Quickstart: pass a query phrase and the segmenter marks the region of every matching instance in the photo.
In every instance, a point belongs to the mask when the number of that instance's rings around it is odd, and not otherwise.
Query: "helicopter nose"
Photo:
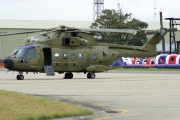
[[[7,59],[4,59],[3,63],[4,61],[4,67],[10,70],[12,70],[14,65],[13,59],[9,58],[5,58]]]

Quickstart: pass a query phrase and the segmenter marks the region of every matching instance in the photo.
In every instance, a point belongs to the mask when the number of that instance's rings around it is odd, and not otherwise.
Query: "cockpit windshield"
[[[12,52],[10,56],[13,57],[15,57],[19,50],[19,48],[16,49]]]
[[[24,58],[25,57],[24,54],[26,53],[27,49],[25,48],[21,49],[20,48],[16,56],[18,58]]]
[[[22,48],[18,48],[16,49],[12,52],[11,57],[24,58],[26,57],[31,58],[35,58],[36,57],[35,52],[35,46],[33,45],[29,45],[27,46],[26,46]]]

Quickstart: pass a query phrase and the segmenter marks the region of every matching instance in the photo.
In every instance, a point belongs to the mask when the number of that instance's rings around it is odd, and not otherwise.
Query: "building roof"
[[[31,29],[43,29],[55,27],[62,25],[65,25],[70,27],[85,28],[89,28],[89,27],[92,23],[92,21],[66,21],[50,20],[0,20],[0,28],[24,28],[28,29],[26,28]]]
[[[70,27],[85,28],[89,28],[89,26],[94,22],[92,21],[66,21],[50,20],[0,20],[0,28],[24,28],[28,29],[26,28],[33,29],[43,29],[55,27],[62,25],[65,25]],[[148,22],[148,28],[145,30],[150,30],[159,29],[160,27],[160,23],[158,22],[154,23],[156,22]],[[165,28],[169,28],[169,21],[164,22],[163,24]],[[174,26],[177,27],[179,29],[180,29],[180,25],[178,26]]]
[[[152,30],[161,28],[160,27],[160,22],[148,22],[148,26],[147,30]],[[169,21],[166,20],[166,22],[163,22],[163,27],[166,28],[170,28],[170,24]],[[173,27],[178,28],[178,31],[180,29],[180,25],[178,25]]]

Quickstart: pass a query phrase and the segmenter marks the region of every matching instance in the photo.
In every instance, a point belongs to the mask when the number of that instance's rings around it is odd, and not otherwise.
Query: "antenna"
[[[94,22],[102,13],[102,10],[104,10],[104,0],[92,0],[94,1],[93,10],[93,18]]]
[[[156,30],[156,0],[154,0],[154,24],[155,22],[154,26],[154,30]]]

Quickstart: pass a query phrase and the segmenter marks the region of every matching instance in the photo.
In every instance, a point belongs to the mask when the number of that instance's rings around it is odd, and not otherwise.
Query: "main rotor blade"
[[[23,34],[33,33],[45,31],[46,30],[35,30],[33,31],[21,32],[10,33],[4,34],[0,34],[0,36],[6,36],[10,35]]]
[[[136,34],[138,30],[128,29],[90,29],[78,28],[78,30],[86,31],[99,32],[116,32],[123,33],[127,33],[135,35]]]
[[[162,38],[162,51],[165,52],[165,39],[163,35]]]
[[[153,35],[158,33],[158,31],[149,31],[145,33],[147,34],[145,35]]]
[[[75,31],[80,29],[73,27],[59,26],[57,27],[46,29],[46,31],[55,31],[53,32],[60,31]]]
[[[167,32],[175,31],[179,31],[178,30],[177,28],[172,28],[170,29],[166,29]]]

